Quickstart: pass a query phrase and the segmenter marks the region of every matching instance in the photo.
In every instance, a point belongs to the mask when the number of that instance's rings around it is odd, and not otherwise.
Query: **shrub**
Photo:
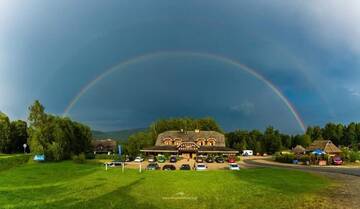
[[[294,159],[295,160],[296,159],[294,154],[290,153],[284,154],[276,153],[275,156],[275,161],[285,163],[292,163]]]
[[[355,162],[356,160],[360,160],[360,156],[358,152],[352,151],[349,153],[349,161],[351,162]]]
[[[310,161],[310,156],[306,155],[304,155],[300,157],[300,161],[306,163],[308,161]]]
[[[72,158],[75,163],[81,163],[82,164],[86,162],[86,157],[84,153],[82,153],[78,155],[74,155]]]
[[[109,155],[105,154],[96,154],[95,157],[95,159],[100,159],[115,160],[120,160],[120,157],[118,155],[114,154]]]
[[[95,154],[92,152],[88,152],[86,153],[85,154],[85,158],[88,159],[95,159]]]

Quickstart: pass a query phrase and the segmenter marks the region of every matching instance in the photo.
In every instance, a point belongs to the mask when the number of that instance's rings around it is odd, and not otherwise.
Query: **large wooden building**
[[[225,142],[225,135],[215,131],[202,131],[198,130],[190,131],[185,131],[181,130],[179,131],[167,131],[159,134],[156,141],[155,146],[142,149],[141,152],[154,155],[161,154],[169,154],[180,155],[185,158],[193,158],[198,155],[215,154],[219,154],[234,155],[239,152],[230,148],[226,147]]]
[[[94,153],[114,153],[116,150],[116,144],[117,144],[115,140],[109,139],[106,139],[102,140],[92,140],[91,145]]]

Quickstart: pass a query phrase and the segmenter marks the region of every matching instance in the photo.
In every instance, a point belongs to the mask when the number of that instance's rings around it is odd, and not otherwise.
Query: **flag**
[[[118,145],[118,153],[120,157],[122,153],[122,149],[121,145]]]

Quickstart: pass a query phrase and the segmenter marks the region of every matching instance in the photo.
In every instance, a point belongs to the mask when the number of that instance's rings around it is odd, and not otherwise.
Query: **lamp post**
[[[24,151],[24,155],[26,152],[27,144],[23,144]]]

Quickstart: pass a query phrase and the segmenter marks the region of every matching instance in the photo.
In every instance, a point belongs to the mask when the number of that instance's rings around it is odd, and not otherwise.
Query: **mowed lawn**
[[[106,171],[101,165],[93,163],[83,164],[78,164],[69,161],[59,163],[27,164],[0,172],[0,208],[17,208],[21,209],[32,208],[116,208],[123,209],[130,208],[143,209],[162,208],[166,209],[173,208],[228,208],[297,208],[306,202],[312,204],[316,199],[330,183],[326,178],[303,172],[277,169],[244,169],[238,172],[222,171],[207,171],[203,172],[189,171],[147,171],[140,173],[136,170],[127,170],[123,173],[117,168]]]

